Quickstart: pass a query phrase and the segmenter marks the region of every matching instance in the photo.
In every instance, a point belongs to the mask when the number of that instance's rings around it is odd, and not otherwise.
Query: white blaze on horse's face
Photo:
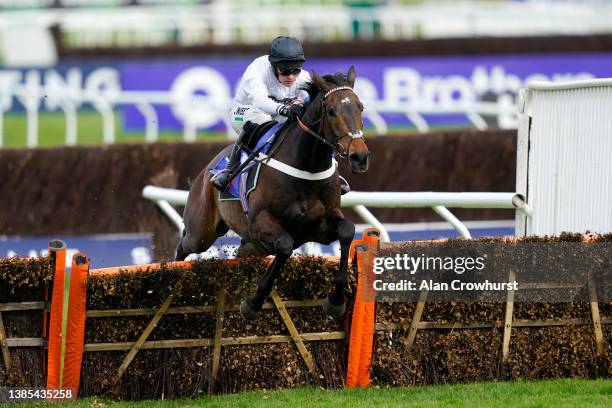
[[[363,140],[363,129],[362,114],[363,106],[358,97],[354,92],[352,87],[342,85],[329,89],[326,94],[325,107],[328,121],[334,135],[336,142],[341,150],[346,154],[351,170],[356,173],[362,173],[367,171],[369,163],[369,152]]]
[[[342,139],[347,136],[351,139],[357,139],[363,137],[361,112],[363,107],[357,96],[351,88],[345,86],[334,88],[338,90],[338,97],[332,91],[326,103],[328,119],[336,136],[336,138],[348,143]],[[340,92],[345,92],[343,96]],[[350,92],[347,96],[346,92]]]

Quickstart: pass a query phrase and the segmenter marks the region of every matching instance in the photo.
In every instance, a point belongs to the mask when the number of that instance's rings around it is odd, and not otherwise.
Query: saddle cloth
[[[239,174],[233,179],[226,191],[220,193],[220,201],[236,200],[240,200],[244,213],[248,214],[248,197],[252,191],[256,188],[261,166],[260,162],[254,160]],[[270,124],[264,124],[254,131],[251,138],[257,137],[258,132],[264,134],[258,138],[253,150],[257,150],[263,146],[261,152],[266,154],[276,139],[276,132],[282,128],[285,123],[277,123],[270,127]],[[221,171],[226,167],[228,160],[227,153],[218,161],[214,167],[209,168],[209,172],[214,175]],[[249,154],[243,151],[241,153],[241,164],[248,158]]]

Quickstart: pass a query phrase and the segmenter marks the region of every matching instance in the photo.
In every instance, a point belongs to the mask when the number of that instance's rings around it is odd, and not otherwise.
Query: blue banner
[[[588,54],[562,54],[483,56],[387,57],[344,59],[309,59],[304,68],[323,74],[347,71],[350,65],[355,65],[357,72],[356,91],[366,106],[384,105],[409,108],[420,107],[457,108],[468,110],[479,101],[501,101],[512,107],[516,93],[531,81],[566,81],[596,78],[612,77],[612,53],[592,53]],[[218,106],[222,109],[203,109],[196,106],[170,107],[164,104],[152,102],[158,116],[158,124],[161,130],[180,130],[187,119],[200,129],[224,130],[223,123],[243,72],[253,58],[241,58],[159,59],[146,61],[138,60],[110,60],[103,62],[86,64],[67,62],[46,69],[0,69],[0,102],[5,110],[22,110],[23,106],[16,99],[5,97],[15,85],[25,86],[32,94],[40,95],[38,105],[46,110],[59,111],[62,98],[73,95],[77,108],[88,107],[83,101],[83,96],[113,100],[124,91],[168,91],[173,101],[197,99]],[[124,129],[128,131],[143,131],[145,124],[144,115],[132,104],[121,104]],[[389,127],[406,127],[411,125],[404,112],[382,115]],[[463,115],[443,118],[453,125],[468,122]]]
[[[535,55],[411,57],[402,57],[339,59],[309,59],[304,68],[308,70],[315,69],[320,74],[347,72],[350,65],[355,65],[357,72],[356,91],[367,107],[369,102],[407,107],[430,106],[445,108],[469,108],[479,101],[497,101],[502,96],[513,97],[531,81],[565,81],[607,77],[612,77],[612,53],[595,54],[557,54]],[[177,101],[195,97],[213,104],[232,99],[244,71],[252,59],[199,59],[178,61],[130,62],[121,65],[122,88],[126,90],[169,90]],[[202,128],[218,128],[228,112],[186,108],[172,110],[166,107],[158,107],[160,126],[167,128],[178,128],[186,119]],[[124,123],[128,129],[141,129],[144,125],[144,119],[135,108],[126,107]],[[408,121],[403,113],[383,115],[387,123],[406,125]],[[458,119],[468,122],[464,117]]]
[[[35,257],[47,255],[49,242],[56,239],[64,241],[67,246],[67,267],[71,266],[72,255],[78,252],[84,253],[88,256],[90,269],[136,264],[145,264],[153,262],[152,248],[152,238],[150,234],[106,234],[102,235],[78,236],[7,237],[0,235],[0,257],[9,257],[13,256],[26,257]]]
[[[30,95],[39,95],[35,100],[39,109],[61,112],[61,102],[67,98],[74,102],[77,109],[91,106],[84,102],[85,97],[98,97],[104,99],[114,99],[121,93],[121,83],[119,62],[109,61],[100,63],[62,63],[50,68],[34,68],[20,69],[14,68],[0,69],[0,103],[5,111],[21,111],[25,110],[22,99],[6,97],[12,95],[15,87],[23,87]]]

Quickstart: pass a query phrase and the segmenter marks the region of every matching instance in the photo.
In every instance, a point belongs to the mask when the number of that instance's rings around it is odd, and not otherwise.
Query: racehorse
[[[330,316],[338,317],[345,313],[344,291],[347,285],[347,268],[350,245],[355,233],[354,224],[345,218],[340,207],[340,188],[335,155],[346,159],[353,173],[364,173],[368,169],[370,153],[363,139],[362,104],[354,91],[355,69],[351,66],[346,77],[341,73],[321,77],[313,70],[312,81],[305,88],[310,100],[301,119],[286,124],[279,132],[269,154],[274,159],[264,159],[260,172],[257,188],[250,194],[248,214],[244,213],[239,201],[220,201],[218,192],[210,182],[211,176],[209,171],[227,152],[229,147],[220,152],[197,177],[191,187],[184,213],[185,229],[177,247],[176,260],[183,260],[191,253],[200,253],[208,249],[216,239],[231,229],[241,237],[241,244],[236,256],[275,255],[274,260],[260,279],[255,294],[243,300],[239,310],[246,320],[255,318],[272,289],[275,278],[293,251],[304,243],[315,242],[327,244],[339,239],[341,252],[338,270],[334,278],[335,289],[326,297],[323,307]]]

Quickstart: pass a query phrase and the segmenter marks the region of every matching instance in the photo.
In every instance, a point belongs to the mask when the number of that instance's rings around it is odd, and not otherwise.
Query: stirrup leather
[[[341,194],[342,195],[346,194],[351,191],[350,185],[349,185],[347,181],[343,176],[339,175],[340,186]]]

